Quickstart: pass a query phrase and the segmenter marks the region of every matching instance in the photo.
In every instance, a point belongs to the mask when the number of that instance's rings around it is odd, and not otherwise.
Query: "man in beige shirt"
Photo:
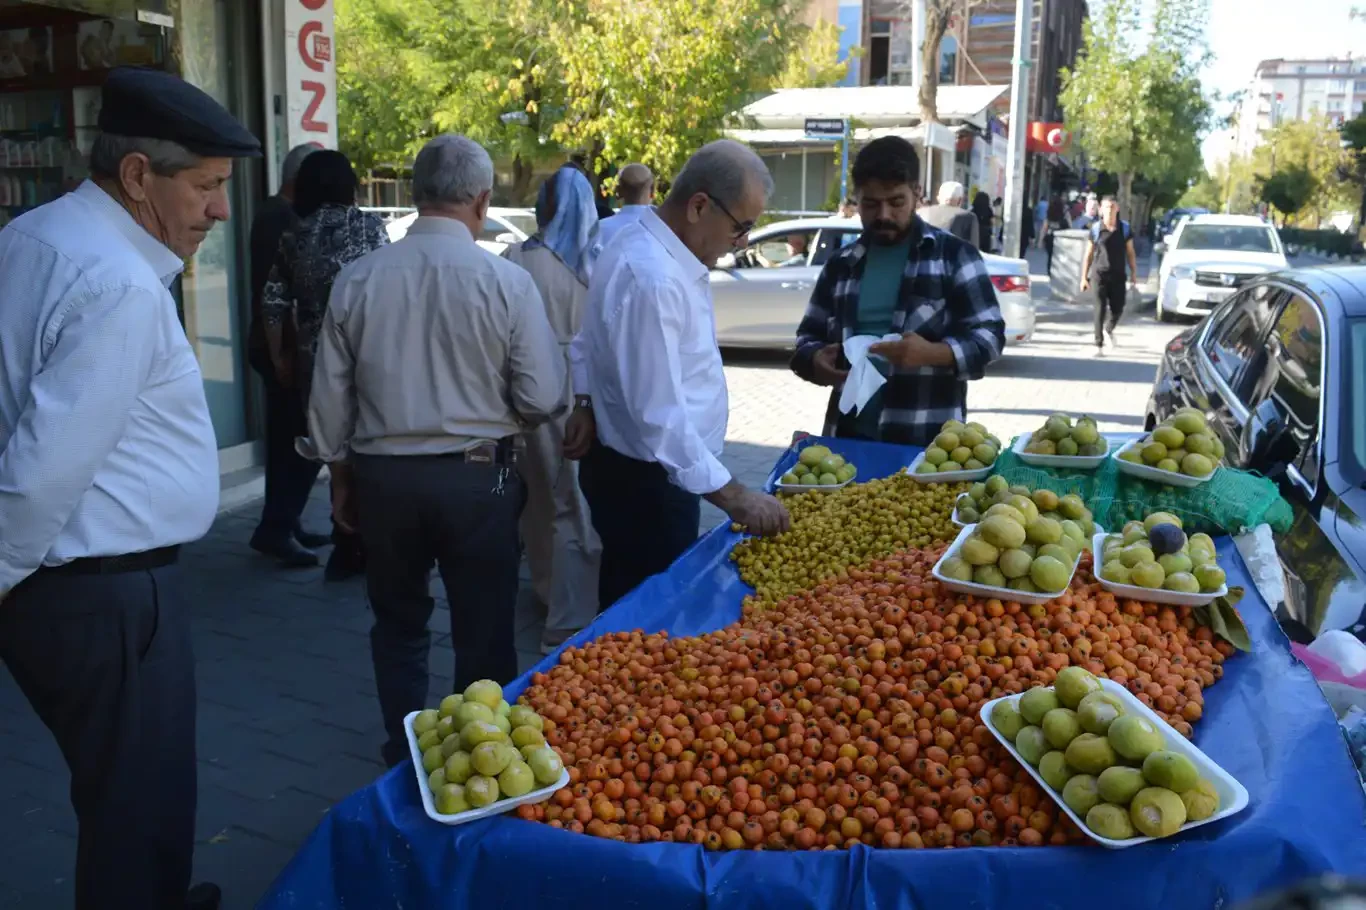
[[[413,192],[419,215],[403,240],[366,255],[341,271],[334,284],[319,341],[308,419],[318,456],[342,474],[341,520],[353,485],[360,532],[368,553],[367,589],[375,620],[370,639],[379,699],[388,739],[382,753],[391,767],[408,756],[402,718],[428,704],[428,624],[433,608],[427,580],[434,563],[441,574],[450,604],[456,692],[481,677],[508,683],[518,673],[513,630],[520,558],[518,524],[526,493],[513,461],[513,437],[566,413],[569,397],[565,360],[533,280],[524,270],[475,244],[488,210],[494,170],[487,152],[467,137],[443,134],[420,151],[413,166]]]
[[[566,416],[542,424],[521,437],[517,465],[529,492],[521,527],[535,594],[547,611],[541,643],[542,652],[549,654],[597,617],[601,544],[591,524],[589,510],[579,486],[578,464],[562,454]],[[507,248],[503,256],[527,270],[538,288],[567,367],[569,345],[579,328],[587,289],[584,271],[592,233],[598,224],[593,187],[581,170],[566,165],[549,176],[540,188],[536,208],[538,232],[524,243]]]

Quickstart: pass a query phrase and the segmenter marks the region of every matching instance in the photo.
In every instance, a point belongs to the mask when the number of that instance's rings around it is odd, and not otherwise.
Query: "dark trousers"
[[[17,586],[0,606],[0,654],[25,696],[58,742],[71,774],[71,799],[79,824],[75,879],[75,905],[78,910],[113,908],[184,908],[192,869],[196,801],[195,682],[187,607],[177,566],[107,575],[71,575],[42,571]]]
[[[661,464],[633,459],[596,442],[580,465],[580,485],[590,508],[592,524],[603,545],[599,578],[599,611],[611,606],[651,576],[663,572],[697,540],[700,517],[700,497],[673,485]]]
[[[295,437],[307,434],[306,417],[299,390],[282,387],[271,370],[261,371],[265,387],[266,439],[265,499],[256,535],[274,540],[286,539],[295,532],[322,464],[303,458],[295,450]]]
[[[1105,330],[1113,331],[1122,316],[1126,300],[1127,288],[1122,278],[1118,281],[1100,279],[1095,283],[1094,335],[1095,345],[1099,347],[1103,346],[1103,334]]]
[[[427,627],[435,604],[429,593],[429,574],[435,564],[444,583],[450,608],[450,636],[455,655],[454,691],[460,692],[472,681],[487,678],[504,684],[516,678],[515,621],[520,555],[518,522],[525,502],[524,486],[515,469],[486,464],[470,464],[451,456],[354,456],[360,532],[366,549],[368,598],[375,616],[370,638],[379,701],[387,738],[382,753],[391,767],[409,756],[402,720],[408,713],[428,707],[430,633]]]

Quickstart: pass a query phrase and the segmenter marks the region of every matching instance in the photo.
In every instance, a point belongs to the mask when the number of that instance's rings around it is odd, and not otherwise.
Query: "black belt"
[[[116,574],[148,570],[167,566],[178,562],[180,546],[170,546],[132,554],[113,556],[79,558],[59,566],[44,566],[33,574],[66,575],[91,575]]]

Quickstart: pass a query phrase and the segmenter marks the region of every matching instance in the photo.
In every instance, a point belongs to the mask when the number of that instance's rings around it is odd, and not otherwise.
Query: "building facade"
[[[250,222],[259,203],[277,188],[279,165],[288,148],[305,141],[336,147],[336,99],[331,0],[45,0],[38,2],[9,2],[0,7],[0,224],[75,187],[87,174],[85,159],[96,131],[101,85],[110,68],[121,65],[152,66],[176,73],[217,99],[263,140],[265,159],[237,162],[231,184],[232,219],[210,233],[174,288],[183,326],[198,358],[220,450],[221,471],[231,473],[257,464],[263,427],[258,383],[247,365],[245,343],[250,316],[247,251]]]
[[[1242,155],[1248,155],[1260,144],[1265,133],[1281,122],[1323,116],[1338,125],[1366,112],[1366,59],[1349,56],[1342,58],[1298,59],[1273,59],[1259,62],[1239,107],[1233,150]]]

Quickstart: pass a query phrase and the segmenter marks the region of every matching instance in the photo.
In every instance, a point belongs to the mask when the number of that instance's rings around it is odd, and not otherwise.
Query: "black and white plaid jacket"
[[[881,441],[920,446],[928,445],[945,421],[965,417],[967,381],[982,378],[986,365],[1001,356],[1004,346],[1004,323],[986,267],[977,249],[954,236],[925,225],[917,216],[912,219],[912,242],[890,328],[898,333],[916,332],[931,341],[946,343],[954,353],[955,366],[895,369],[882,390],[882,408],[879,427]],[[823,268],[797,332],[797,347],[790,366],[798,376],[811,381],[814,354],[825,344],[841,343],[855,333],[861,281],[869,242],[866,235],[833,256]],[[838,412],[839,389],[833,391],[827,411],[825,435],[853,435],[854,418]]]

